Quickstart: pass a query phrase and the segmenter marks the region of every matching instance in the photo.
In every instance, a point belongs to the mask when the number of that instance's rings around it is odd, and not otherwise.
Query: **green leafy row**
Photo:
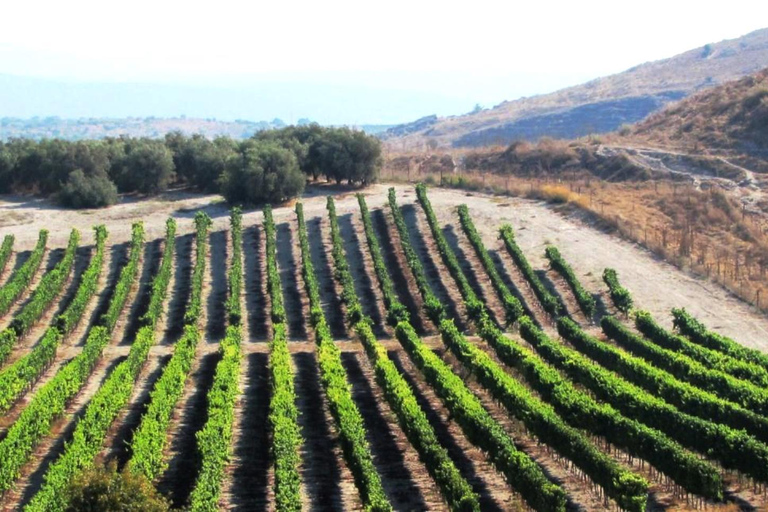
[[[221,359],[216,365],[211,388],[207,394],[207,419],[202,429],[196,433],[197,449],[201,462],[201,468],[190,497],[190,510],[196,512],[217,511],[226,464],[230,456],[234,422],[235,403],[239,392],[242,335],[241,316],[241,295],[243,275],[242,269],[242,211],[238,208],[233,208],[230,215],[230,229],[232,248],[232,262],[228,274],[229,293],[226,308],[230,322],[219,348]]]
[[[6,361],[18,339],[26,333],[39,319],[60,293],[72,271],[80,237],[79,231],[73,229],[64,256],[50,272],[46,273],[40,281],[31,298],[14,318],[7,329],[0,333],[0,364]]]
[[[630,292],[620,284],[616,271],[610,268],[605,268],[603,274],[603,279],[608,287],[612,302],[619,311],[626,314],[633,308],[633,300]]]
[[[73,229],[70,235],[69,241],[63,257],[52,270],[44,275],[33,293],[31,298],[14,318],[8,327],[15,331],[18,337],[26,333],[52,303],[54,299],[58,296],[74,267],[74,262],[80,239],[80,234],[77,230]],[[5,359],[2,355],[0,359]]]
[[[296,211],[299,228],[299,242],[301,250],[302,274],[310,305],[310,322],[315,331],[321,379],[330,408],[338,429],[340,442],[345,460],[352,473],[365,509],[373,511],[392,511],[373,461],[363,419],[352,397],[345,370],[341,360],[341,352],[334,342],[322,308],[318,284],[310,252],[302,204],[297,202]],[[337,279],[343,282],[343,300],[347,308],[347,317],[351,323],[357,323],[362,317],[361,307],[357,300],[338,228],[333,199],[329,196],[327,204],[331,220],[333,253]]]
[[[660,431],[649,427],[636,420],[624,416],[610,405],[598,402],[588,394],[579,390],[555,369],[529,350],[504,335],[486,315],[476,321],[479,335],[493,347],[500,360],[519,371],[530,385],[548,402],[552,405],[560,416],[573,426],[602,437],[611,443],[648,462],[689,492],[713,499],[722,499],[723,483],[717,468],[686,450],[682,446]],[[526,316],[519,321],[529,331],[529,335],[539,337],[546,341],[546,335]]]
[[[9,234],[4,236],[2,244],[0,246],[0,273],[2,273],[11,257],[12,251],[13,246],[15,239],[14,235]]]
[[[460,425],[468,440],[483,450],[494,465],[520,493],[529,505],[537,510],[550,511],[565,510],[566,497],[564,491],[557,485],[549,481],[541,468],[526,454],[516,448],[512,439],[483,407],[480,401],[467,387],[463,380],[421,341],[409,323],[401,321],[395,328],[396,335],[414,363],[450,411],[453,419]]]
[[[738,470],[760,481],[765,481],[768,476],[768,446],[745,432],[682,412],[666,402],[595,363],[575,350],[540,335],[531,322],[520,322],[520,335],[529,342],[542,358],[567,375],[575,382],[590,390],[597,398],[611,405],[625,415],[663,432],[681,444],[720,462],[725,468]],[[575,331],[566,334],[566,338],[585,335],[573,321],[567,321],[560,324],[562,330]]]
[[[764,367],[749,361],[744,361],[730,355],[693,343],[684,337],[670,332],[658,325],[649,312],[639,311],[635,313],[635,325],[644,335],[659,346],[685,355],[711,368],[724,372],[762,387],[768,387],[768,370]]]
[[[100,450],[110,427],[131,396],[135,383],[155,341],[155,329],[160,312],[155,315],[142,317],[145,323],[138,331],[127,358],[116,367],[89,402],[84,414],[75,428],[72,439],[66,446],[64,453],[50,465],[45,475],[42,487],[25,508],[26,512],[39,511],[60,511],[66,508],[66,495],[64,491],[73,477],[83,470],[91,466]],[[158,271],[153,281],[152,294],[159,293],[166,296],[175,246],[176,222],[169,218],[166,224],[165,249]],[[165,286],[155,286],[156,281],[165,281]]]
[[[552,405],[560,416],[573,426],[601,436],[613,444],[626,450],[632,455],[646,460],[690,492],[716,499],[722,499],[723,484],[717,469],[688,451],[665,435],[634,420],[626,418],[610,406],[596,402],[591,396],[578,390],[557,371],[532,352],[507,337],[483,309],[471,315],[479,334],[494,350],[501,361],[519,371],[533,389]],[[536,328],[529,317],[521,317],[520,322],[525,323],[533,335],[546,338],[544,332]],[[481,239],[470,236],[472,244],[480,254],[486,251]],[[477,349],[467,344],[461,350],[470,354]],[[472,221],[468,212],[462,222],[471,225]]]
[[[606,316],[601,320],[601,325],[606,335],[613,339],[630,353],[648,362],[656,368],[663,370],[680,380],[688,383],[702,390],[707,391],[725,400],[730,401],[763,416],[768,412],[768,392],[753,384],[736,378],[726,373],[707,367],[683,354],[662,348],[646,340],[626,327],[614,317]]]
[[[63,337],[79,322],[88,303],[95,293],[103,266],[103,261],[107,234],[105,226],[99,226],[95,228],[96,234],[96,250],[87,268],[84,272],[79,286],[74,298],[63,314],[58,317],[54,326],[48,328],[39,342],[31,351],[0,372],[0,412],[6,412],[30,385],[35,381],[55,358],[58,346]]]
[[[460,377],[422,342],[408,322],[402,321],[396,325],[396,335],[414,363],[434,389],[470,441],[484,451],[494,465],[520,493],[530,506],[538,510],[565,510],[565,493],[560,487],[549,481],[539,466],[523,452],[517,450],[512,439],[484,408],[479,400],[469,389]],[[438,326],[446,317],[444,306],[434,295],[426,279],[423,268],[411,245],[407,229],[396,201],[394,189],[390,189],[389,200],[403,250],[407,254],[413,255],[414,259],[406,258],[416,281],[424,283],[422,294],[428,315]],[[385,268],[383,273],[376,272],[379,283],[391,280]]]
[[[452,320],[444,319],[439,326],[443,340],[456,356],[509,412],[523,422],[532,433],[559,453],[570,459],[623,508],[640,512],[646,508],[648,482],[621,466],[600,450],[581,432],[565,423],[557,414],[552,407],[531,394],[524,385],[508,374],[483,351],[468,342],[455,326]],[[452,276],[466,278],[453,251],[448,245],[440,228],[424,188],[419,186],[418,197],[427,217],[433,237]],[[475,307],[467,307],[471,317],[488,316],[484,306],[480,303],[470,287],[462,285],[456,280],[465,302],[479,304]]]
[[[545,250],[545,254],[550,262],[551,267],[563,277],[571,289],[578,303],[580,308],[586,317],[591,320],[595,313],[596,305],[594,297],[584,288],[573,270],[566,260],[562,256],[558,249],[553,246],[548,246]]]
[[[411,269],[419,291],[424,301],[424,307],[428,317],[436,324],[442,319],[446,317],[445,309],[443,305],[434,293],[427,279],[421,262],[411,243],[406,223],[400,210],[397,203],[395,189],[391,187],[388,192],[388,201],[395,225],[401,242],[401,246],[406,258],[406,263]]]
[[[763,440],[768,440],[768,419],[685,382],[681,382],[665,371],[661,370],[641,359],[620,350],[587,334],[569,319],[562,318],[558,320],[558,332],[577,350],[606,368],[615,372],[626,380],[646,389],[655,395],[687,413],[695,415],[707,420],[728,425],[737,429],[744,429]]]
[[[92,298],[95,294],[98,287],[99,278],[102,272],[105,250],[105,246],[108,235],[107,229],[104,225],[100,225],[93,228],[95,233],[95,251],[92,256],[88,266],[82,275],[80,283],[74,297],[63,313],[56,320],[56,327],[64,334],[71,332],[81,319],[86,308]]]
[[[368,318],[363,318],[352,326],[363,345],[375,371],[376,381],[383,390],[385,398],[397,417],[399,424],[409,441],[414,446],[452,511],[479,511],[479,502],[470,485],[461,475],[445,449],[439,442],[435,433],[424,412],[420,407],[412,390],[389,357],[386,350],[375,338]],[[358,199],[361,209],[364,227],[374,265],[380,268],[376,271],[386,272],[381,252],[374,234],[369,212],[363,196],[359,194]],[[387,288],[385,306],[392,309],[395,314],[388,314],[391,324],[396,325],[402,315],[407,320],[407,311],[402,305],[394,292],[391,281],[386,281],[383,287]],[[345,285],[353,289],[352,279],[344,279]],[[328,209],[333,224],[336,210]],[[359,304],[358,295],[351,293],[353,300]]]
[[[741,360],[759,365],[768,370],[768,355],[757,350],[748,348],[729,338],[709,330],[700,322],[683,309],[673,309],[674,325],[680,333],[687,337],[694,343],[720,352]]]
[[[484,245],[481,238],[474,225],[466,205],[463,204],[458,207],[458,211],[461,225],[485,271],[497,295],[504,306],[507,323],[511,325],[517,321],[524,313],[523,307],[519,300],[512,294],[497,271],[496,267]]]
[[[132,455],[128,465],[132,470],[141,472],[151,481],[157,479],[168,467],[163,458],[163,452],[169,441],[167,433],[173,411],[183,393],[186,380],[192,367],[195,358],[196,348],[200,338],[199,319],[201,307],[187,310],[194,311],[199,316],[185,315],[185,323],[182,336],[176,343],[173,356],[164,368],[151,393],[151,400],[131,441]],[[212,225],[210,217],[205,212],[198,212],[195,217],[196,237],[196,258],[192,273],[191,294],[188,304],[200,303],[206,263],[208,228]]]
[[[0,493],[9,490],[20,475],[21,468],[30,458],[35,447],[40,440],[49,433],[54,420],[63,414],[67,405],[78,393],[95,367],[111,337],[111,332],[107,327],[98,326],[91,329],[82,351],[56,373],[53,379],[42,386],[22,412],[16,422],[10,427],[6,436],[0,443]],[[118,283],[129,287],[136,280],[144,242],[144,231],[143,224],[137,222],[133,227],[130,253],[128,262],[121,271]],[[118,300],[122,301],[117,311],[122,311],[126,299],[112,296],[111,304]]]
[[[505,224],[500,229],[500,236],[504,243],[515,264],[531,287],[535,295],[542,305],[543,309],[552,316],[558,316],[562,314],[563,310],[562,304],[558,298],[550,293],[541,281],[531,266],[522,250],[516,242],[514,231],[511,225]]]
[[[31,253],[29,257],[19,269],[15,271],[6,283],[0,290],[0,316],[5,315],[10,309],[14,302],[19,296],[30,284],[42,261],[46,246],[48,237],[48,231],[44,229],[39,232],[37,244]]]
[[[268,294],[271,300],[271,315],[273,326],[273,335],[270,345],[269,369],[271,381],[271,397],[268,418],[272,434],[271,452],[275,465],[275,481],[274,488],[276,509],[280,511],[297,512],[302,509],[301,492],[301,481],[298,469],[301,461],[299,451],[303,441],[298,424],[298,410],[295,404],[296,398],[291,357],[288,347],[286,321],[280,278],[277,266],[275,226],[271,208],[268,204],[264,209],[264,222]]]

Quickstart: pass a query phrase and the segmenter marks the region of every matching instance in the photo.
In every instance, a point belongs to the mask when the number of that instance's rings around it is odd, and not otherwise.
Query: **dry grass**
[[[443,175],[442,187],[500,195],[517,196],[546,201],[564,215],[579,217],[584,221],[643,246],[664,260],[680,268],[717,282],[742,299],[768,312],[768,223],[764,217],[746,211],[732,198],[717,188],[698,190],[689,184],[654,180],[638,182],[608,182],[576,175],[572,178],[542,179],[474,172],[465,172],[458,174]],[[437,186],[441,185],[440,175],[432,173],[413,173],[409,176],[391,171],[385,179],[400,182],[424,182]]]

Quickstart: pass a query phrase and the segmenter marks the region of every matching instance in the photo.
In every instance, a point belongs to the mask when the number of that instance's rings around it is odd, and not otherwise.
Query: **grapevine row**
[[[663,370],[681,381],[687,382],[696,387],[739,405],[760,415],[765,415],[768,410],[768,393],[763,389],[751,383],[740,380],[726,373],[709,368],[685,355],[661,348],[631,331],[614,317],[606,316],[601,320],[601,325],[606,335],[613,339],[630,353],[643,359],[658,369]]]
[[[301,481],[298,468],[300,464],[299,450],[303,442],[298,424],[298,410],[295,404],[296,400],[292,365],[287,340],[286,317],[277,262],[275,226],[271,208],[268,204],[263,210],[266,254],[267,286],[271,302],[271,316],[273,328],[273,335],[270,345],[269,370],[271,381],[271,397],[268,417],[272,435],[272,456],[275,462],[275,508],[280,511],[297,512],[302,509],[301,494]]]
[[[578,303],[580,308],[589,321],[594,317],[596,306],[595,299],[582,285],[573,270],[567,262],[562,256],[557,248],[553,246],[548,246],[545,250],[545,254],[550,262],[551,267],[563,277],[571,289]]]
[[[54,420],[63,414],[67,405],[78,393],[93,370],[111,336],[111,329],[101,325],[91,329],[82,351],[58,371],[55,376],[40,389],[22,412],[17,420],[10,428],[5,438],[0,443],[0,492],[6,492],[19,477],[22,466],[29,460],[34,449],[42,438],[49,433]],[[137,277],[144,241],[144,231],[143,224],[135,223],[132,229],[131,247],[128,261],[121,271],[116,288],[132,286]],[[110,306],[114,305],[118,314],[125,306],[125,297],[119,297],[115,294],[111,297]]]
[[[483,450],[494,465],[520,493],[529,505],[538,510],[564,510],[566,498],[563,489],[549,481],[539,466],[526,454],[516,448],[512,439],[492,417],[458,375],[423,343],[408,322],[402,321],[395,328],[396,336],[416,366],[436,392],[462,429],[468,440]],[[426,309],[430,293],[435,299],[427,314],[438,324],[445,317],[444,306],[434,295],[428,284],[419,260],[409,258],[408,262],[416,280],[426,283],[423,295]],[[394,189],[390,189],[389,201],[404,252],[415,256],[402,215],[396,202]],[[389,274],[385,270],[377,275],[379,282],[391,281]]]
[[[768,355],[756,350],[748,348],[731,339],[709,330],[700,322],[683,309],[673,309],[674,325],[679,331],[693,342],[697,344],[720,352],[731,356],[738,359],[760,365],[764,368],[768,369]]]
[[[500,236],[504,243],[507,250],[523,276],[530,285],[534,293],[546,312],[556,317],[562,314],[563,307],[559,299],[550,293],[540,280],[528,261],[522,250],[516,242],[513,228],[510,225],[506,224],[500,228]]]
[[[765,481],[768,476],[768,446],[745,432],[682,412],[661,399],[630,383],[575,351],[540,334],[530,321],[520,321],[520,332],[523,338],[530,343],[541,356],[556,368],[564,372],[575,382],[589,389],[597,398],[610,404],[626,416],[642,422],[665,433],[681,444],[719,461],[725,468],[736,469],[760,481]],[[575,331],[565,337],[573,337],[582,331],[574,322],[561,323],[562,328]]]
[[[708,392],[701,390],[690,384],[677,380],[668,373],[655,367],[641,359],[628,354],[587,334],[569,319],[560,318],[557,326],[559,334],[567,340],[580,352],[610,370],[614,371],[622,377],[658,396],[683,411],[717,423],[722,423],[738,429],[744,429],[764,441],[768,440],[768,419],[762,417],[733,403],[724,400]]]
[[[383,489],[380,477],[373,463],[373,459],[366,436],[366,430],[362,416],[352,397],[347,375],[342,363],[340,350],[334,343],[322,309],[319,291],[319,287],[311,258],[302,204],[298,203],[296,207],[296,214],[298,219],[303,278],[310,304],[310,322],[315,331],[321,379],[331,411],[338,429],[340,442],[345,460],[351,471],[366,510],[391,512],[392,508]],[[347,267],[337,223],[334,227],[335,208],[332,198],[328,197],[328,209],[332,219],[333,251],[336,264],[336,275],[342,282],[347,281],[344,287],[343,299],[347,307],[347,314],[350,322],[358,322],[362,317],[361,307],[357,302],[353,283]]]
[[[688,491],[714,499],[722,499],[723,484],[718,471],[714,466],[701,460],[661,432],[650,428],[635,420],[626,418],[609,405],[598,403],[591,396],[578,390],[556,370],[547,364],[532,352],[505,336],[484,310],[472,316],[479,334],[495,351],[501,361],[519,371],[533,388],[556,409],[557,413],[572,425],[601,436],[610,442],[649,462]],[[477,253],[486,253],[483,243],[476,231],[470,229],[467,234]],[[522,317],[519,322],[524,323],[534,336],[545,337],[544,333],[536,328],[529,317]],[[473,226],[471,217],[467,214],[461,223]]]
[[[11,257],[13,245],[15,240],[14,236],[10,234],[4,236],[2,244],[0,246],[0,273],[2,273]]]
[[[201,462],[201,468],[190,498],[190,510],[194,512],[217,511],[225,467],[230,455],[234,423],[234,411],[239,389],[242,335],[241,316],[241,295],[243,274],[242,261],[242,214],[240,209],[236,207],[231,210],[230,220],[232,249],[232,262],[228,275],[229,293],[226,308],[230,322],[219,348],[221,360],[217,363],[211,388],[207,394],[207,420],[202,429],[196,434],[197,448]]]
[[[190,372],[195,358],[196,348],[200,338],[199,321],[201,296],[206,263],[208,231],[211,225],[211,218],[205,212],[198,212],[195,217],[196,239],[196,258],[192,273],[191,294],[188,304],[188,311],[193,311],[198,316],[186,315],[182,337],[177,341],[172,358],[163,370],[152,391],[150,403],[131,439],[132,456],[128,466],[133,470],[142,472],[150,481],[156,480],[168,467],[163,458],[163,452],[169,441],[167,433],[173,411],[183,393],[186,380]]]
[[[411,444],[415,448],[452,511],[479,511],[479,502],[470,485],[461,475],[445,449],[439,442],[435,432],[417,401],[413,391],[389,357],[386,350],[375,338],[368,319],[364,318],[352,326],[362,343],[374,369],[376,380],[383,391],[385,398],[397,417],[400,426]],[[382,256],[374,234],[369,212],[363,196],[358,195],[367,240],[377,271],[386,272]],[[382,288],[386,288],[385,308],[394,312],[388,316],[393,327],[401,319],[407,321],[407,311],[402,305],[394,292],[391,281],[385,281]],[[334,212],[329,212],[332,223],[336,222]],[[350,279],[344,279],[344,283],[351,283]],[[353,295],[355,301],[359,302],[357,296]]]
[[[509,412],[523,422],[531,432],[554,449],[574,462],[626,510],[641,511],[645,509],[648,483],[642,478],[625,469],[600,450],[578,430],[566,424],[555,412],[552,407],[531,394],[521,383],[507,373],[484,352],[467,341],[451,320],[443,320],[439,327],[443,340],[456,356],[469,368],[479,381]],[[453,251],[449,247],[443,235],[423,186],[417,188],[418,199],[427,217],[430,228],[444,262],[453,276],[462,276],[466,279]],[[475,295],[465,292],[463,286],[459,286],[466,302],[478,301]],[[472,317],[480,313],[488,316],[481,303],[478,308],[468,308]]]
[[[608,287],[612,302],[619,311],[627,314],[633,308],[633,299],[630,292],[620,284],[616,271],[610,268],[605,268],[603,274],[603,280]]]
[[[743,361],[737,358],[691,342],[682,336],[676,335],[664,329],[656,323],[649,313],[639,310],[635,315],[635,325],[644,335],[659,346],[685,355],[711,368],[724,372],[762,387],[768,387],[768,370],[762,366],[748,361]]]
[[[524,313],[523,307],[519,300],[512,294],[497,271],[496,267],[487,251],[481,241],[480,237],[470,216],[467,206],[463,204],[458,207],[458,212],[461,225],[477,256],[484,268],[497,295],[503,304],[507,323],[511,325],[517,321]]]
[[[26,333],[43,314],[60,292],[74,267],[74,262],[80,238],[79,232],[73,229],[63,257],[52,270],[44,275],[31,298],[14,318],[8,327],[0,335],[0,364],[4,363],[10,354],[17,340]]]
[[[161,312],[157,311],[152,315],[143,315],[144,324],[138,331],[127,358],[116,367],[90,401],[82,418],[76,426],[71,442],[67,445],[63,454],[50,465],[45,475],[42,487],[24,509],[28,512],[38,512],[58,511],[66,508],[66,495],[64,491],[73,477],[92,464],[101,447],[111,425],[130,398],[134,385],[155,341],[155,328]],[[166,226],[165,248],[159,268],[153,282],[152,295],[159,294],[166,295],[170,277],[175,245],[176,222],[172,219],[168,219]],[[159,282],[161,286],[154,286]]]
[[[10,309],[14,302],[19,296],[30,284],[42,261],[46,246],[48,237],[48,231],[44,229],[39,232],[37,244],[31,253],[29,257],[19,269],[15,271],[4,286],[0,290],[0,316],[5,315]]]
[[[87,268],[84,272],[81,281],[74,298],[63,313],[58,317],[53,326],[48,328],[39,342],[31,351],[0,372],[0,412],[6,412],[21,395],[42,373],[53,361],[56,355],[58,346],[63,337],[70,332],[80,320],[87,305],[95,293],[102,270],[107,232],[104,226],[94,227],[96,234],[96,250]]]

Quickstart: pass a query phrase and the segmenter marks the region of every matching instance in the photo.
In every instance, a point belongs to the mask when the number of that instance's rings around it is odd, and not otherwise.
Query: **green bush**
[[[105,467],[94,468],[84,472],[75,477],[67,490],[69,506],[65,510],[69,512],[162,512],[170,510],[170,504],[154,487],[144,476],[130,471],[118,472],[114,462]]]
[[[78,169],[70,173],[66,183],[58,195],[58,200],[63,206],[71,208],[98,208],[108,206],[116,203],[118,199],[117,188],[113,182],[105,175],[99,175],[87,177],[82,170]]]

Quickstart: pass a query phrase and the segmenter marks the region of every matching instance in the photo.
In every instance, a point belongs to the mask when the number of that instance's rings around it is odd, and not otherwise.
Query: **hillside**
[[[399,147],[419,147],[431,138],[443,146],[476,146],[492,144],[505,144],[517,139],[535,139],[545,136],[572,138],[615,130],[623,124],[636,122],[666,105],[698,91],[753,73],[768,66],[768,29],[762,29],[736,39],[706,45],[667,59],[642,64],[624,72],[544,95],[504,102],[492,108],[476,113],[444,118],[423,118],[416,126],[404,125],[389,130],[387,139]]]
[[[759,154],[768,150],[768,68],[757,73],[695,95],[651,116],[632,128],[626,139],[681,149],[705,148],[710,150],[752,154]]]

